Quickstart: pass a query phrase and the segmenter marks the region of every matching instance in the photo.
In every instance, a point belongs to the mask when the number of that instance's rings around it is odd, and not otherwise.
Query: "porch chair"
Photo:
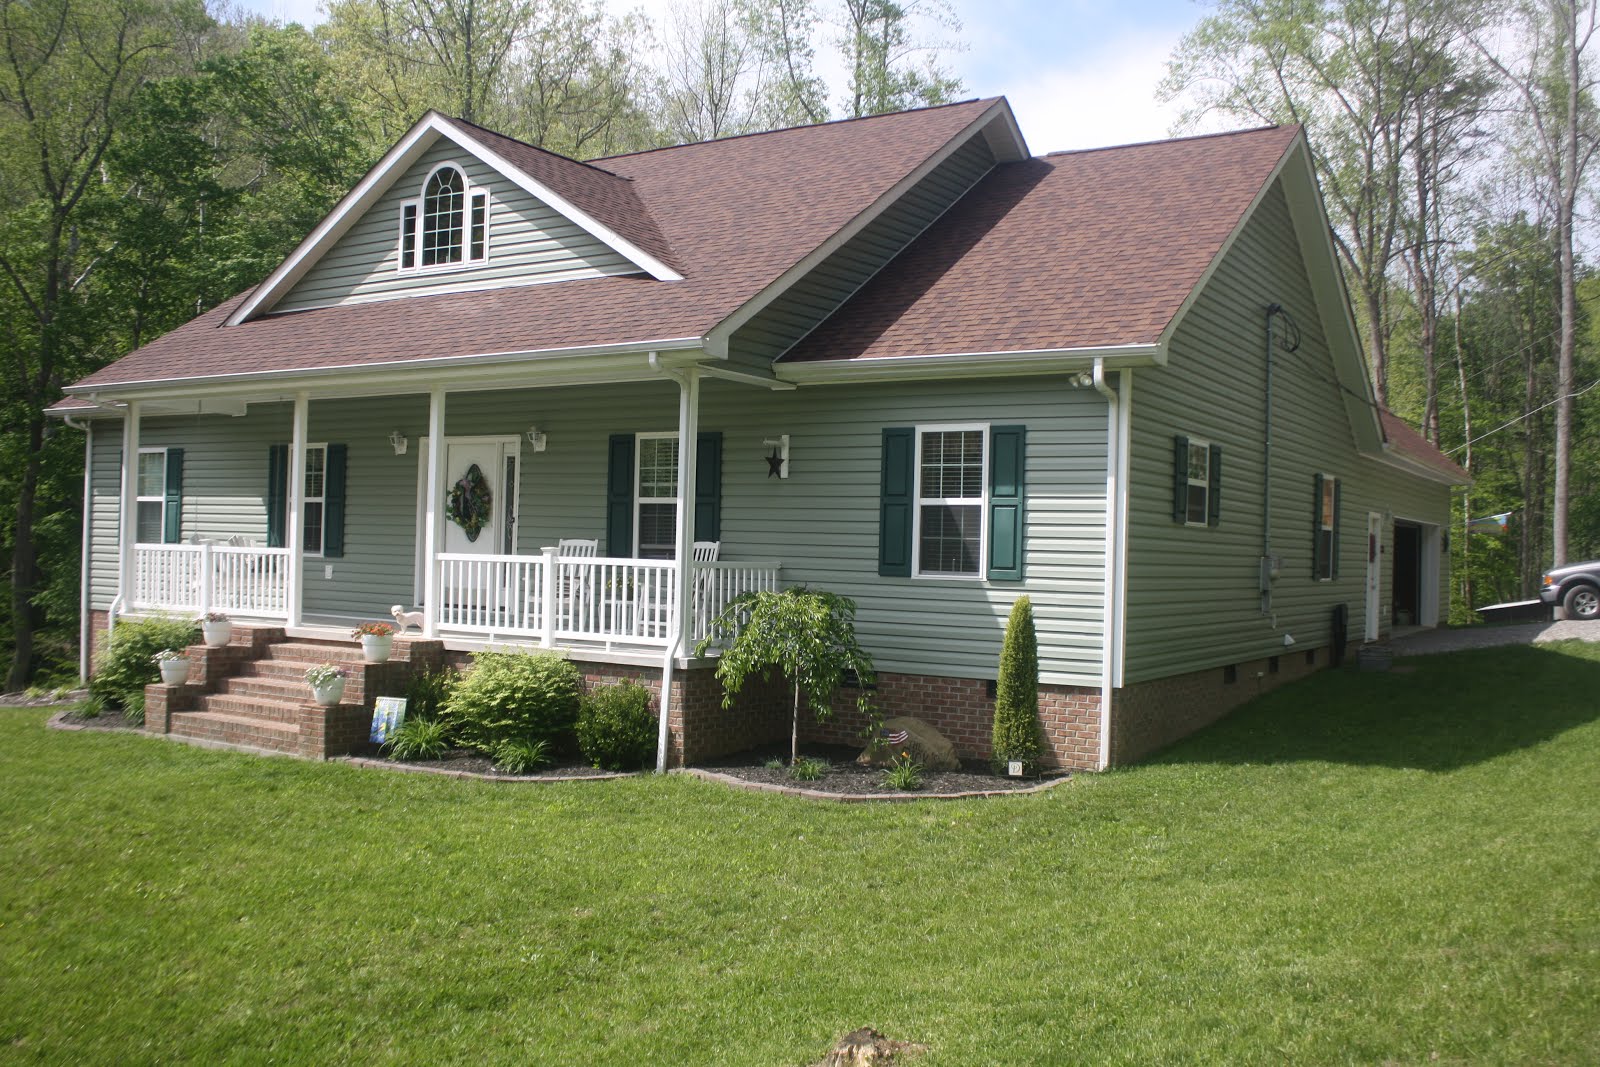
[[[702,622],[709,619],[711,602],[714,592],[714,576],[713,572],[695,567],[691,592],[691,602],[694,613],[693,618]],[[694,564],[717,562],[719,558],[721,541],[695,541],[692,545],[692,560]]]
[[[558,555],[593,558],[598,556],[598,539],[562,538],[558,542]]]
[[[589,569],[584,568],[575,575],[558,572],[556,591],[556,603],[548,606],[548,610],[557,611],[556,618],[577,629],[583,628],[583,614],[590,609]],[[598,539],[562,538],[558,540],[557,556],[564,557],[598,558]]]

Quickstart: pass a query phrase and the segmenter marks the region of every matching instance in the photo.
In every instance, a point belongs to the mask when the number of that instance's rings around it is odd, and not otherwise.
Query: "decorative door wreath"
[[[451,489],[448,502],[448,512],[450,519],[462,528],[470,542],[474,543],[491,516],[491,489],[478,465],[473,463]]]

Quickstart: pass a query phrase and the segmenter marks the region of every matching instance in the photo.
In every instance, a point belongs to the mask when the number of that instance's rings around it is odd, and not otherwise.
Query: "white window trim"
[[[300,512],[302,524],[302,546],[306,544],[305,535],[306,505],[314,502],[321,504],[321,535],[319,539],[319,546],[315,551],[303,548],[302,555],[307,558],[323,558],[323,546],[325,546],[327,524],[326,515],[326,483],[328,470],[327,461],[327,442],[306,444],[305,449],[307,463],[312,452],[320,450],[323,454],[323,494],[314,496],[306,494],[301,502]]]
[[[163,446],[139,447],[137,455],[158,454],[162,456],[161,471],[161,492],[156,496],[136,494],[140,464],[136,459],[135,467],[135,485],[136,491],[135,512],[131,518],[135,534],[135,544],[164,544],[167,465],[167,447]],[[154,542],[138,541],[138,521],[139,505],[147,502],[155,502],[159,505],[160,523],[160,534]]]
[[[396,248],[397,272],[406,276],[449,273],[486,265],[490,262],[493,204],[493,198],[488,187],[473,185],[462,166],[448,161],[433,167],[423,179],[417,196],[403,201],[399,205],[398,237]],[[462,260],[455,262],[423,265],[424,200],[427,187],[437,173],[446,169],[455,171],[460,177],[463,189]],[[485,228],[483,256],[471,258],[473,203],[479,197],[483,198],[485,211]],[[404,266],[403,260],[405,215],[407,207],[413,209],[412,230],[414,263],[409,267]]]
[[[1321,472],[1323,494],[1333,493],[1332,508],[1334,512],[1328,525],[1323,525],[1322,518],[1324,512],[1323,499],[1319,498],[1316,504],[1317,529],[1319,538],[1324,530],[1330,532],[1328,554],[1324,561],[1324,572],[1314,575],[1314,581],[1321,583],[1331,583],[1334,579],[1335,562],[1333,555],[1336,549],[1337,540],[1333,535],[1338,520],[1337,509],[1339,478],[1329,473]]]
[[[631,493],[633,499],[632,534],[633,542],[631,552],[632,558],[640,559],[642,530],[641,517],[641,506],[646,503],[650,504],[677,503],[677,494],[669,498],[653,497],[643,498],[640,491],[640,477],[643,441],[650,439],[670,439],[676,441],[678,437],[677,431],[635,433],[635,447]],[[675,523],[683,516],[675,514]]]
[[[1198,521],[1191,520],[1188,516],[1188,507],[1187,490],[1185,498],[1185,517],[1183,525],[1187,527],[1208,527],[1210,512],[1210,478],[1212,441],[1189,435],[1187,439],[1189,449],[1200,445],[1206,449],[1207,456],[1205,477],[1201,484],[1205,492],[1205,506],[1202,510],[1202,518]],[[1188,459],[1187,453],[1185,457],[1186,469],[1186,488],[1194,484],[1193,480],[1187,475]]]
[[[986,582],[989,539],[989,515],[991,443],[990,423],[939,423],[915,426],[914,455],[914,475],[912,542],[912,575],[913,579],[971,582]],[[979,506],[980,534],[977,572],[972,574],[955,574],[947,572],[923,571],[921,567],[921,519],[923,506],[945,504],[971,507],[975,503]],[[981,461],[981,497],[923,498],[922,493],[922,441],[925,434],[954,432],[981,431],[983,435],[983,447]]]

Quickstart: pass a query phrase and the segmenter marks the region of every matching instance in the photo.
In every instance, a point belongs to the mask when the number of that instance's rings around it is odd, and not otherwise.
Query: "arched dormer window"
[[[462,171],[452,164],[443,164],[432,171],[424,181],[421,196],[402,204],[399,265],[402,271],[422,269],[446,269],[485,262],[487,258],[488,234],[488,190],[471,187]]]

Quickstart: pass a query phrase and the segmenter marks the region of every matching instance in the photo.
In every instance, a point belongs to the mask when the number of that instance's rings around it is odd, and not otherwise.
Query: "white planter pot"
[[[311,687],[314,700],[320,705],[327,707],[335,706],[341,701],[345,686],[345,677],[336,677],[324,685]]]
[[[390,658],[394,638],[391,634],[387,636],[373,635],[361,635],[361,641],[364,660],[371,663],[384,663]]]
[[[227,645],[231,639],[232,625],[230,620],[224,620],[219,622],[202,622],[201,626],[203,634],[204,643],[209,647],[221,647]]]
[[[185,658],[162,661],[158,664],[163,683],[169,685],[182,685],[187,681],[189,674],[191,661]]]

